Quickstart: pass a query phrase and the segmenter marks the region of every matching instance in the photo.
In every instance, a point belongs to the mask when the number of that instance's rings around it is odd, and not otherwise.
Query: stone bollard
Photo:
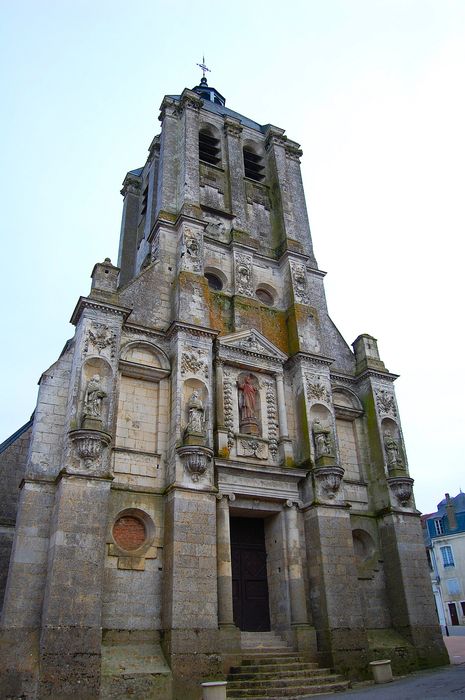
[[[226,691],[227,681],[217,681],[215,682],[207,682],[201,684],[203,693],[202,700],[226,700]]]
[[[377,660],[369,663],[374,677],[375,683],[385,683],[393,681],[393,678],[391,666],[391,660]]]

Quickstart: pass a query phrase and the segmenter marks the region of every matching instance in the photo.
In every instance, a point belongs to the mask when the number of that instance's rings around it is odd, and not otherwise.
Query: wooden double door
[[[233,607],[235,625],[245,631],[270,631],[269,601],[264,528],[264,520],[254,518],[240,518],[232,517],[230,522],[232,570]]]

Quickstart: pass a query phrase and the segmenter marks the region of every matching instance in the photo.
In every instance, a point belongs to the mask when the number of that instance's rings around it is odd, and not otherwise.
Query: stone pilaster
[[[294,459],[292,444],[289,435],[286,404],[284,386],[284,375],[282,371],[275,374],[279,425],[279,441],[280,459],[281,463],[287,466],[293,465]]]
[[[101,613],[108,501],[110,490],[110,480],[63,475],[58,485],[52,521],[48,559],[48,573],[42,615],[42,629],[40,643],[40,698],[72,697],[87,700],[99,697],[101,656]]]
[[[165,498],[165,555],[163,621],[164,636],[163,641],[164,650],[174,677],[174,697],[193,699],[198,697],[198,686],[204,678],[221,673],[221,658],[218,653],[219,646],[218,631],[217,546],[216,519],[216,494],[211,491],[194,491],[189,489],[173,488]]]
[[[176,194],[178,190],[178,177],[179,179],[177,160],[174,155],[179,153],[180,125],[177,110],[178,103],[166,96],[163,101],[160,108],[160,120],[162,124],[162,128],[160,144],[160,159],[158,176],[155,218],[159,216],[161,212],[169,212],[174,213],[178,211],[178,206]]]
[[[139,212],[139,204],[141,189],[141,177],[128,172],[123,182],[123,186],[121,193],[124,198],[121,229],[120,242],[118,256],[118,266],[120,269],[120,277],[119,282],[121,287],[131,280],[135,272],[135,265],[137,254],[137,228]]]
[[[425,555],[425,547],[418,513],[402,513],[391,510],[380,515],[378,522],[383,554],[387,593],[393,627],[413,644],[416,651],[419,667],[448,664],[448,656],[443,641],[435,610],[429,572]]]
[[[199,149],[199,110],[203,102],[195,92],[185,89],[181,95],[178,110],[180,115],[181,135],[181,142],[178,187],[178,209],[192,213],[199,210],[199,165],[198,161]]]
[[[298,521],[299,515],[296,504],[291,501],[287,501],[284,508],[286,528],[286,540],[288,575],[290,608],[291,614],[291,629],[294,639],[294,643],[297,649],[314,659],[316,652],[316,639],[315,630],[310,626],[306,602],[304,579],[303,580],[302,551]]]
[[[349,509],[343,505],[334,506],[315,505],[304,508],[307,555],[309,566],[310,594],[314,624],[317,632],[321,661],[330,665],[349,676],[365,676],[368,662],[368,641],[359,600],[357,572],[353,546]]]
[[[235,229],[243,229],[246,225],[244,175],[241,137],[242,127],[239,120],[226,116],[224,129],[226,136],[227,161],[229,168],[229,197],[231,213],[235,215]]]

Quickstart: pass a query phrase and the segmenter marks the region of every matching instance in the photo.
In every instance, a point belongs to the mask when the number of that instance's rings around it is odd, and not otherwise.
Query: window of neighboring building
[[[220,141],[205,130],[201,130],[199,133],[199,159],[206,162],[217,166],[221,161],[221,148]]]
[[[436,535],[440,535],[444,534],[444,531],[442,521],[441,519],[435,519],[434,522],[435,531]]]
[[[460,604],[463,617],[464,615],[465,617],[465,601],[461,601]]]
[[[451,579],[447,579],[446,582],[447,589],[449,594],[452,595],[456,595],[460,594],[461,591],[459,582],[457,578],[453,578]]]
[[[443,563],[444,567],[448,567],[455,566],[453,554],[451,546],[444,546],[440,548],[440,550],[442,555]]]
[[[243,151],[244,169],[245,177],[259,182],[264,179],[264,169],[263,160],[261,156],[255,153],[251,149],[244,148]]]

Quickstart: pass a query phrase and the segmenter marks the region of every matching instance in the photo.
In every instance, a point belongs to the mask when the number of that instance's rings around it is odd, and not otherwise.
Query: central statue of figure
[[[240,425],[240,432],[248,434],[259,434],[257,410],[257,400],[258,390],[255,385],[257,379],[251,374],[239,377],[237,384],[239,391],[239,403]]]

